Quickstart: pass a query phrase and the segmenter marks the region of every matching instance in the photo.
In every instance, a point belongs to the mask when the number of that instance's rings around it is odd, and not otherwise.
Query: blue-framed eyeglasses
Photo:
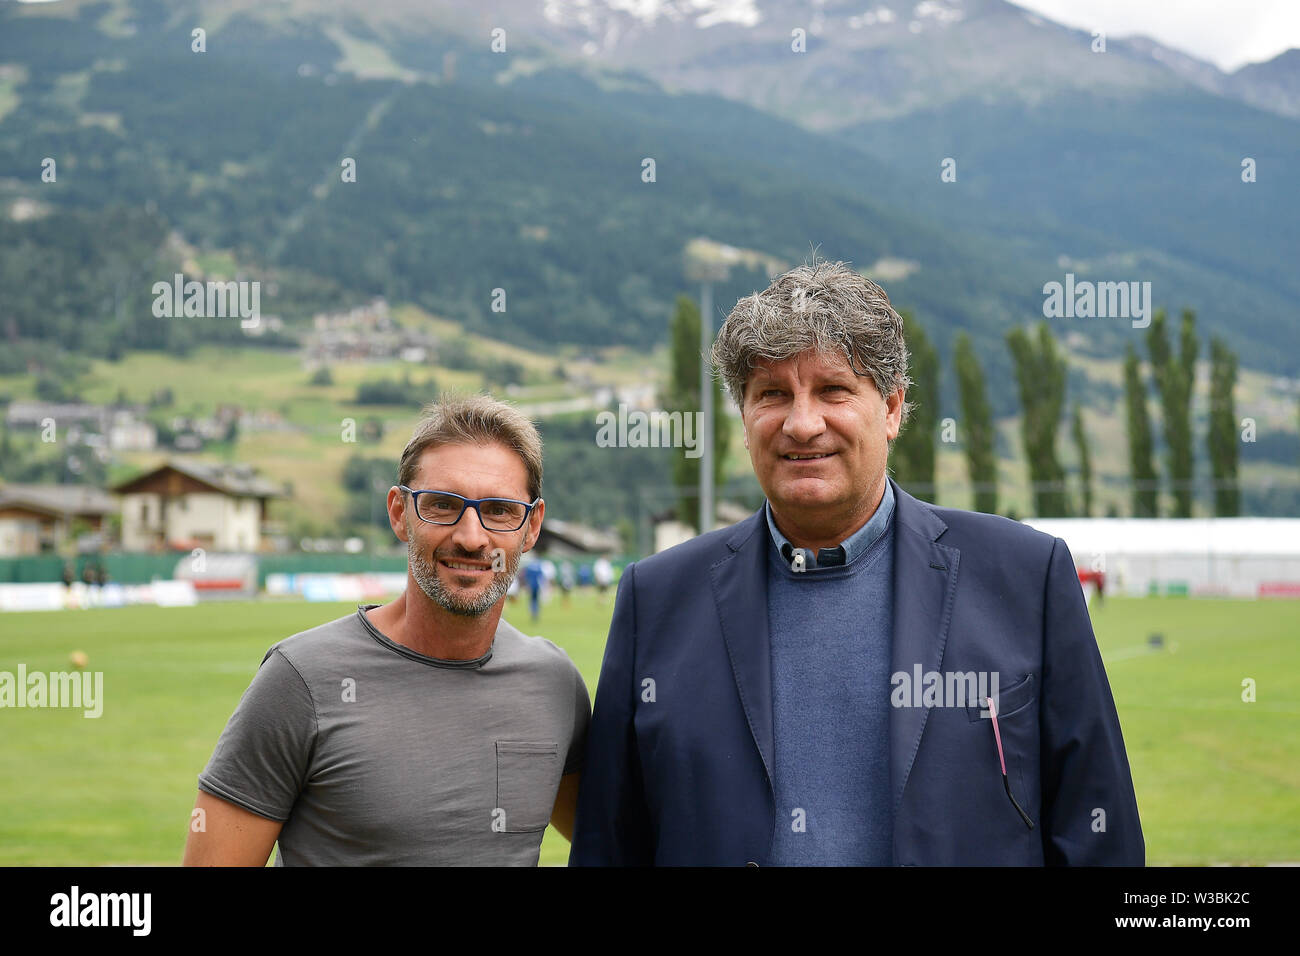
[[[517,531],[524,525],[533,509],[541,499],[537,499],[530,503],[513,499],[501,498],[470,499],[453,493],[435,490],[416,490],[404,485],[399,485],[400,489],[412,495],[416,515],[425,522],[444,526],[457,524],[467,508],[473,508],[478,514],[481,525],[487,530],[502,532]]]

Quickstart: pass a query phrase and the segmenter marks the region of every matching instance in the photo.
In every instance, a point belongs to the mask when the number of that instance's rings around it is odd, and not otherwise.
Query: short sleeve
[[[584,767],[587,736],[591,718],[590,698],[583,678],[577,668],[571,665],[574,682],[574,692],[573,696],[574,716],[573,732],[563,772],[566,775],[580,772]]]
[[[316,712],[308,687],[296,669],[277,648],[271,648],[222,733],[210,761],[197,780],[200,789],[261,816],[281,822],[286,821],[307,779],[311,753],[317,734]]]

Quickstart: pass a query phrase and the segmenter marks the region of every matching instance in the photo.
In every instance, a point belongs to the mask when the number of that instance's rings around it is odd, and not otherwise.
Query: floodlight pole
[[[699,534],[712,530],[714,507],[714,481],[713,394],[710,357],[713,341],[712,284],[707,280],[702,283],[700,323],[701,331],[700,388],[701,425],[699,438],[701,445],[699,488]]]
[[[729,264],[734,257],[735,250],[702,240],[693,240],[685,250],[686,279],[701,282],[700,321],[700,416],[702,420],[698,430],[701,445],[699,460],[700,472],[698,483],[699,497],[699,533],[711,531],[714,523],[714,459],[715,455],[713,383],[711,357],[714,336],[713,295],[713,284],[729,278]]]

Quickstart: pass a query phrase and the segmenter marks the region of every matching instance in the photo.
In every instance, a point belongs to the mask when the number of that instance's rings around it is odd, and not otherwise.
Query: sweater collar
[[[771,539],[775,548],[785,561],[793,566],[800,561],[802,570],[823,570],[829,567],[848,565],[867,552],[885,531],[893,514],[895,499],[891,482],[886,480],[882,500],[870,519],[837,547],[820,549],[815,555],[810,549],[794,548],[787,538],[777,528],[769,502],[765,501],[764,510]]]

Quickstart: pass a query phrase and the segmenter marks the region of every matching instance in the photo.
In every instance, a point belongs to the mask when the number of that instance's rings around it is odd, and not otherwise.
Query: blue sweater
[[[802,571],[792,569],[789,544],[768,515],[772,541],[768,565],[768,611],[771,645],[776,814],[772,862],[787,865],[892,865],[893,827],[889,780],[889,678],[892,643],[893,550],[893,494],[886,482],[886,496],[870,520],[838,549],[824,549],[815,557],[805,550]]]

